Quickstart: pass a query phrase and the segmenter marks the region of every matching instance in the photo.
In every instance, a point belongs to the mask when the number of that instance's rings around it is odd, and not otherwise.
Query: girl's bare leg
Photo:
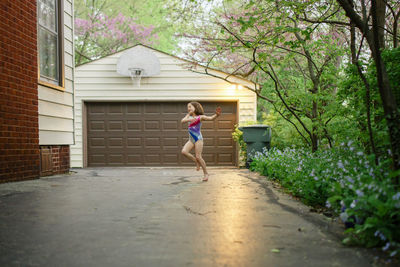
[[[206,164],[202,157],[203,145],[203,140],[200,140],[195,143],[195,153],[196,159],[200,164],[203,170],[204,176],[203,181],[207,181],[209,176],[209,175],[206,168]]]
[[[195,169],[200,170],[200,164],[196,159],[190,152],[193,149],[194,145],[191,141],[188,141],[184,146],[181,152],[182,154],[188,158],[196,163],[197,167],[197,168]]]

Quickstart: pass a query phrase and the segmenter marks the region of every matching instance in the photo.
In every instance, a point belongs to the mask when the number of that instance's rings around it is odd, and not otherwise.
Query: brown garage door
[[[87,103],[87,130],[88,166],[167,166],[190,165],[194,164],[179,153],[188,139],[187,124],[181,124],[180,120],[187,114],[186,102],[156,102],[130,103]],[[208,165],[213,166],[236,165],[236,145],[231,135],[237,120],[236,110],[237,102],[202,102],[206,115],[212,115],[217,106],[221,106],[224,114],[216,120],[203,122],[202,129],[204,144],[203,157]]]

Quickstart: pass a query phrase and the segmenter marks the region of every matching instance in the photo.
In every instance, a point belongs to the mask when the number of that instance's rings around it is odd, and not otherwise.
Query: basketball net
[[[137,68],[129,68],[131,80],[132,80],[132,84],[135,86],[140,87],[141,78],[143,73],[143,69]]]

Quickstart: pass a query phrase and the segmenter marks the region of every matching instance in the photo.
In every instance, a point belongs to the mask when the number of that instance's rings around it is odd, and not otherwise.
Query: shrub
[[[353,142],[349,142],[333,149],[319,151],[312,153],[304,149],[287,148],[283,150],[272,149],[256,155],[251,165],[251,170],[257,171],[271,179],[279,181],[289,192],[303,200],[306,204],[331,210],[343,220],[349,228],[346,230],[347,236],[343,243],[362,245],[368,247],[381,246],[393,256],[400,251],[400,193],[391,182],[391,176],[400,174],[400,173],[389,173],[390,160],[381,159],[378,167],[374,163],[374,157],[366,155],[353,146]]]
[[[235,125],[235,129],[232,134],[232,137],[235,142],[239,145],[239,149],[240,161],[246,162],[247,160],[247,146],[243,139],[243,132],[239,130],[237,125]]]

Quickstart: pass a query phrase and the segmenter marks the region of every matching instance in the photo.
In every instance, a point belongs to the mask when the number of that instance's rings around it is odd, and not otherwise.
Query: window
[[[63,75],[63,36],[62,31],[63,23],[61,14],[62,4],[62,0],[37,0],[38,8],[38,39],[39,61],[39,65],[40,83],[44,83],[46,85],[54,85],[59,87],[63,87],[64,78]]]

